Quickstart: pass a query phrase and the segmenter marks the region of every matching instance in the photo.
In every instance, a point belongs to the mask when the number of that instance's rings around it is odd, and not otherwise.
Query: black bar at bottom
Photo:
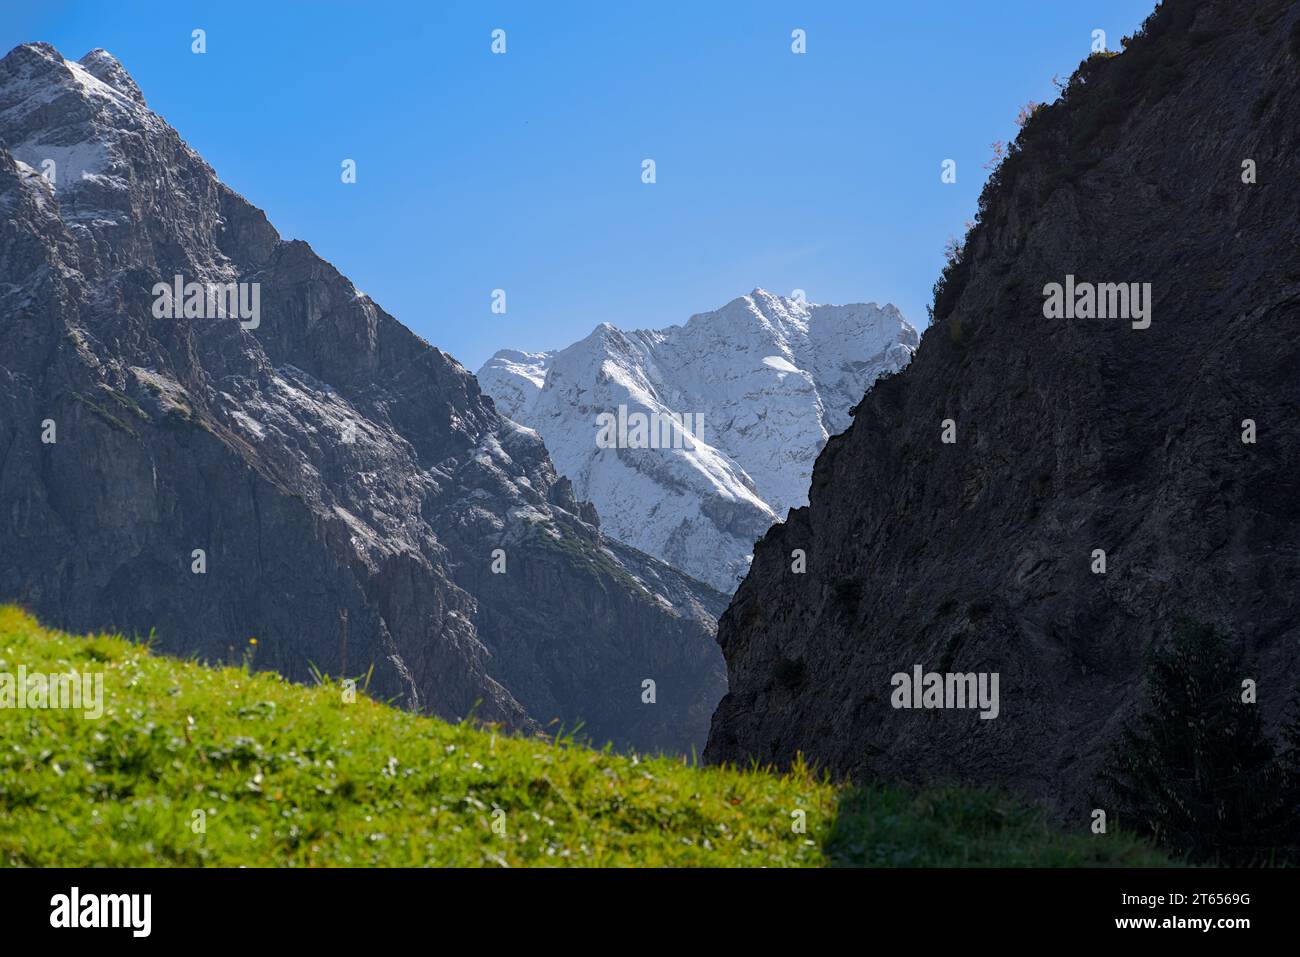
[[[696,940],[715,936],[731,944],[786,929],[829,931],[837,924],[870,936],[920,933],[923,942],[1042,940],[1044,934],[1067,940],[1098,938],[1184,941],[1196,936],[1219,943],[1292,937],[1297,930],[1296,871],[1223,869],[722,871],[718,870],[82,870],[0,870],[0,905],[7,943],[37,937],[114,940],[128,947],[158,943],[295,943],[427,939],[432,931],[466,932],[503,945],[513,939],[525,947],[566,935],[586,939],[631,940],[648,934],[664,943],[680,932]],[[74,927],[87,922],[118,923],[118,927]],[[149,895],[146,928],[144,898],[118,895]]]

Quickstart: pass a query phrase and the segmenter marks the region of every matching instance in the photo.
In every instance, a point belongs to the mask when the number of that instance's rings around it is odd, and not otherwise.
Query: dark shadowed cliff
[[[1094,56],[1081,67],[1061,101],[1037,111],[982,198],[979,223],[937,294],[934,321],[908,369],[878,382],[858,407],[850,430],[831,440],[816,464],[809,504],[769,531],[719,630],[731,688],[714,717],[706,758],[786,763],[799,751],[843,774],[1007,785],[1068,811],[1082,805],[1104,751],[1141,694],[1142,650],[1183,612],[1231,631],[1252,662],[1266,721],[1277,722],[1294,687],[1300,645],[1300,190],[1300,7],[1287,0],[1196,2],[1166,2],[1119,56]],[[1000,673],[1000,715],[984,721],[973,710],[909,710],[891,707],[891,676],[920,664],[926,671]],[[1083,283],[1151,283],[1151,325],[1141,330],[1125,319],[1045,319],[1044,287],[1069,275]],[[794,549],[807,551],[807,574],[792,573]],[[954,420],[956,443],[941,442],[944,419]],[[1106,551],[1106,572],[1094,573],[1095,549]],[[1255,422],[1256,442],[1243,442],[1247,419]]]
[[[153,112],[125,70],[103,50],[72,63],[46,44],[29,44],[0,60],[0,493],[0,601],[18,601],[60,628],[155,632],[162,650],[237,660],[256,636],[256,664],[304,680],[313,664],[331,675],[374,672],[372,692],[449,718],[474,713],[519,728],[585,721],[591,738],[642,748],[686,749],[702,740],[724,683],[711,629],[724,597],[643,554],[603,539],[594,513],[555,472],[539,437],[502,418],[463,366],[408,331],[301,241],[283,241],[261,212],[236,194]],[[158,318],[156,283],[256,283],[261,308],[256,325],[226,317]],[[642,703],[644,679],[656,681],[656,704]]]

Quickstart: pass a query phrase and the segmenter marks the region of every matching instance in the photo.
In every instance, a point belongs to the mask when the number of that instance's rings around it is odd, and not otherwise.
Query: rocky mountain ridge
[[[255,646],[257,665],[307,680],[313,667],[333,675],[372,672],[371,692],[447,718],[468,715],[529,731],[557,722],[624,747],[686,751],[701,740],[724,684],[712,629],[725,597],[663,564],[600,534],[597,515],[555,471],[539,437],[501,417],[465,368],[403,327],[303,242],[282,240],[263,213],[220,182],[213,170],[154,112],[120,63],[100,49],[72,63],[47,44],[26,44],[0,59],[0,566],[0,600],[17,600],[60,628],[155,633],[162,650],[230,661]],[[203,296],[173,318],[160,318],[159,289],[176,280],[249,292],[259,314],[250,322],[204,311]],[[645,681],[656,683],[653,704],[643,699]]]
[[[1012,788],[1082,821],[1103,759],[1143,695],[1142,652],[1183,614],[1230,632],[1249,660],[1267,725],[1280,721],[1297,678],[1300,559],[1300,435],[1294,427],[1300,390],[1300,244],[1296,130],[1300,128],[1300,8],[1281,0],[1251,4],[1168,0],[1118,55],[1096,54],[1079,67],[1060,101],[1037,109],[981,197],[979,222],[937,288],[933,322],[907,370],[881,380],[857,407],[851,429],[831,439],[816,463],[809,503],[758,543],[752,570],[719,624],[731,689],[715,714],[706,759],[787,763],[799,753],[840,774],[917,781],[954,780]],[[992,720],[968,708],[895,707],[893,676],[918,667],[941,674],[1000,675],[1000,711]],[[1122,318],[1047,318],[1044,296],[1071,275],[1091,283],[1151,283],[1150,327]],[[807,573],[791,571],[796,548],[807,553]]]

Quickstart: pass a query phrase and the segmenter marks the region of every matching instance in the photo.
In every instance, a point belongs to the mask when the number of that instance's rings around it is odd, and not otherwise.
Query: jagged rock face
[[[724,682],[712,625],[726,598],[653,559],[600,536],[594,513],[555,472],[539,436],[499,416],[466,369],[404,328],[302,242],[283,242],[261,212],[219,182],[212,170],[154,113],[120,64],[100,50],[73,64],[43,43],[17,47],[0,62],[0,512],[0,600],[18,601],[61,628],[155,632],[162,650],[235,660],[256,636],[256,664],[305,680],[312,664],[327,673],[357,675],[374,666],[371,691],[449,718],[468,714],[527,730],[560,719],[569,730],[582,720],[591,738],[639,748],[684,750],[701,741]],[[233,318],[155,318],[156,282],[258,283],[259,325]],[[642,703],[644,678],[656,681],[655,704]],[[492,572],[497,548],[505,573]],[[199,548],[207,571],[194,573]]]
[[[567,349],[549,353],[497,352],[476,375],[505,415],[540,432],[560,473],[572,479],[578,496],[597,505],[605,532],[729,593],[748,569],[754,542],[791,508],[806,504],[812,464],[827,439],[850,425],[849,410],[878,376],[901,369],[910,359],[918,336],[894,306],[809,304],[757,290],[715,311],[693,316],[686,324],[655,331],[623,331],[607,323]],[[616,414],[621,405],[633,414],[702,416],[703,426],[683,448],[600,447],[597,418],[604,413]]]
[[[810,501],[758,544],[753,569],[719,624],[731,689],[715,714],[706,759],[787,762],[800,752],[841,774],[1006,785],[1064,811],[1085,808],[1101,758],[1142,694],[1142,650],[1182,613],[1231,630],[1251,660],[1266,721],[1277,722],[1294,686],[1300,625],[1300,432],[1296,428],[1300,375],[1300,259],[1296,132],[1300,125],[1300,7],[1273,0],[1246,8],[1233,2],[1166,4],[1120,56],[1090,62],[1061,101],[1039,111],[982,206],[982,219],[909,368],[879,381],[857,409],[849,432],[832,439],[815,466]],[[910,710],[891,706],[891,677],[921,664],[928,672],[1000,673],[1000,715],[984,721],[972,710]],[[1126,319],[1045,319],[1043,289],[1069,275],[1092,282],[1151,282],[1154,302],[1150,328],[1137,330]],[[808,573],[791,574],[791,550],[807,550]],[[942,419],[956,425],[956,444],[942,443]],[[1244,419],[1257,423],[1258,442],[1243,443]],[[1094,574],[1094,548],[1106,551],[1106,573]],[[1242,182],[1246,158],[1257,165],[1257,183]]]

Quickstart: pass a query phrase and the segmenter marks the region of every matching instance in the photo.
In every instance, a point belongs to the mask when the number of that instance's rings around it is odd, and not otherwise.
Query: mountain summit
[[[693,316],[683,326],[626,332],[603,322],[587,338],[554,353],[497,352],[478,372],[479,383],[507,416],[541,434],[560,473],[573,480],[577,496],[593,501],[609,534],[727,592],[747,570],[753,544],[791,508],[806,504],[812,463],[829,436],[848,428],[851,409],[879,376],[900,370],[911,357],[918,335],[892,304],[814,305],[757,289],[717,310]],[[599,417],[619,415],[625,420],[638,413],[661,425],[668,415],[685,415],[700,425],[680,447],[638,447],[635,434],[622,444],[600,441]]]
[[[638,748],[686,750],[702,740],[713,707],[725,688],[712,628],[724,596],[598,531],[596,514],[555,471],[538,435],[501,417],[463,366],[410,332],[301,241],[283,241],[261,212],[229,189],[168,124],[149,110],[130,75],[104,50],[72,63],[47,44],[29,44],[0,59],[0,421],[0,600],[18,601],[62,628],[155,632],[162,650],[230,660],[255,649],[255,663],[294,678],[372,672],[372,692],[448,718],[473,714],[520,729],[583,723],[590,738]]]

